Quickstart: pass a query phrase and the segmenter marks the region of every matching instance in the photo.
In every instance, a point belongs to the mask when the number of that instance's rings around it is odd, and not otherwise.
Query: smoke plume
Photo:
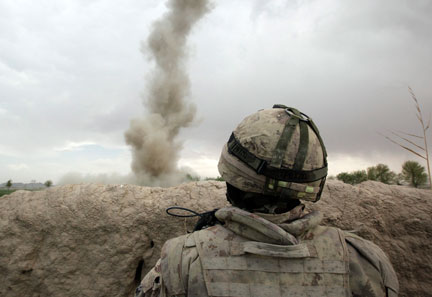
[[[142,50],[144,54],[150,53],[150,57],[154,59],[155,65],[149,84],[149,92],[144,104],[148,112],[145,117],[131,120],[130,127],[125,133],[126,143],[132,147],[132,169],[141,184],[149,184],[170,185],[180,181],[185,175],[177,166],[182,143],[176,139],[181,128],[187,127],[194,121],[196,110],[195,105],[187,100],[190,90],[190,82],[185,69],[186,47],[187,38],[196,22],[210,10],[208,0],[169,0],[167,4],[168,12],[159,20],[154,23],[152,30]]]

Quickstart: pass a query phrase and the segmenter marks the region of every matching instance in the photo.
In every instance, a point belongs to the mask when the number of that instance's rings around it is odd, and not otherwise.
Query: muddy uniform
[[[136,297],[163,296],[203,297],[211,296],[264,297],[301,296],[308,297],[336,297],[340,296],[367,297],[394,297],[398,295],[398,280],[390,262],[382,250],[376,245],[353,234],[336,228],[320,226],[322,216],[317,212],[303,215],[304,206],[300,205],[289,212],[282,214],[253,214],[234,207],[222,208],[215,215],[225,225],[218,225],[167,241],[162,250],[162,256],[155,266],[144,278],[136,293]]]

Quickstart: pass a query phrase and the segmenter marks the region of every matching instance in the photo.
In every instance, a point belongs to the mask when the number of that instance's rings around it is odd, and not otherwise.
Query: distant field
[[[0,189],[0,197],[4,195],[7,195],[12,193],[17,190]]]

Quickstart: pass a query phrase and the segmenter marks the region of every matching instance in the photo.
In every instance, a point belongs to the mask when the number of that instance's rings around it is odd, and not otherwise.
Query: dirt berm
[[[156,261],[164,241],[171,237],[182,234],[192,229],[195,219],[184,219],[167,216],[164,211],[168,206],[179,205],[199,211],[209,210],[226,205],[224,183],[214,182],[197,182],[166,189],[142,187],[130,185],[107,185],[87,184],[56,187],[41,191],[17,191],[11,195],[0,197],[0,296],[13,297],[120,296],[132,296],[134,289],[142,276]],[[321,201],[311,207],[322,210],[325,216],[325,223],[349,230],[356,230],[358,234],[380,245],[389,256],[399,276],[401,287],[401,296],[432,296],[432,191],[397,186],[390,186],[375,182],[366,182],[355,187],[335,181],[329,181]]]

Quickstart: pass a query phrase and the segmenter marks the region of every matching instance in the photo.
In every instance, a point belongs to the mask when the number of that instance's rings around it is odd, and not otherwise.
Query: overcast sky
[[[415,91],[427,120],[432,109],[432,0],[309,0],[299,1],[262,0],[248,1],[214,0],[214,8],[194,29],[189,40],[188,68],[191,81],[191,94],[189,100],[197,105],[199,119],[194,126],[182,131],[179,137],[184,143],[180,165],[190,167],[202,176],[217,176],[217,162],[221,148],[235,126],[247,115],[278,102],[295,107],[312,117],[320,130],[329,154],[330,174],[364,168],[382,162],[399,172],[401,163],[408,159],[419,160],[386,140],[376,132],[388,133],[388,128],[420,134],[414,106],[407,89],[409,84]],[[151,60],[140,52],[141,43],[147,38],[153,21],[161,17],[166,9],[162,0],[78,0],[60,1],[0,0],[0,184],[10,179],[16,182],[43,181],[50,179],[56,183],[65,173],[74,172],[85,174],[129,174],[131,154],[123,138],[130,120],[146,112],[142,102],[153,65]]]

